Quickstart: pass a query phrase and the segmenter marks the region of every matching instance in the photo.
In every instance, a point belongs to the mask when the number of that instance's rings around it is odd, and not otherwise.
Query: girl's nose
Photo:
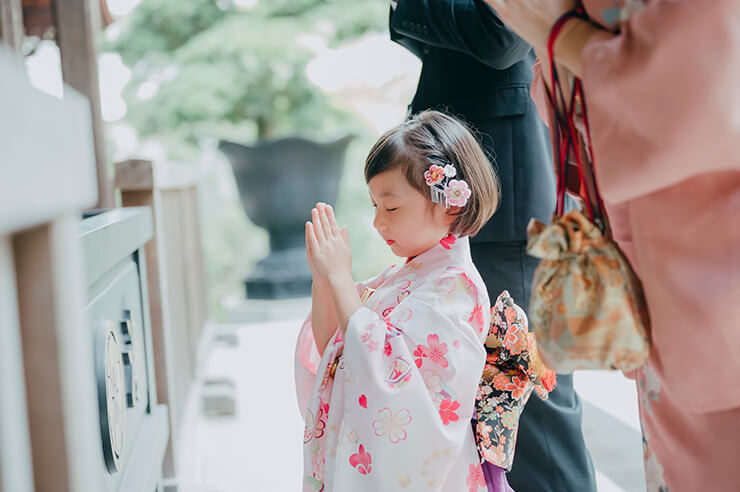
[[[373,226],[376,230],[377,231],[382,234],[383,221],[381,219],[381,215],[376,209],[375,215],[373,221]]]

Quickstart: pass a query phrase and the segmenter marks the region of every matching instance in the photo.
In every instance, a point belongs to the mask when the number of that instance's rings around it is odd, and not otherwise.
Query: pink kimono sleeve
[[[595,156],[595,167],[602,194],[607,201],[618,203],[668,187],[699,174],[740,169],[740,4],[737,0],[715,0],[708,2],[689,0],[653,0],[621,25],[621,33],[608,40],[591,39],[582,51],[584,86]]]
[[[321,357],[316,346],[312,328],[312,321],[311,312],[303,323],[299,331],[296,344],[294,364],[296,388],[296,394],[301,415],[305,415],[307,407],[309,402]],[[358,293],[361,295],[366,287],[375,288],[385,279],[390,271],[394,267],[390,267],[377,276],[357,284]]]
[[[425,451],[451,449],[455,455],[436,472],[447,481],[452,462],[458,459],[472,459],[463,468],[479,466],[479,458],[475,449],[470,421],[473,413],[475,398],[485,359],[481,333],[490,323],[489,307],[480,300],[477,287],[468,281],[464,274],[447,273],[437,278],[426,279],[385,318],[364,306],[354,313],[347,326],[344,349],[345,370],[352,380],[344,385],[346,406],[343,416],[343,427],[357,430],[360,441],[371,454],[374,473],[363,478],[367,488],[353,488],[355,471],[347,465],[337,466],[336,490],[398,490],[397,481],[392,471],[420,466]],[[351,463],[351,455],[357,448],[339,447],[337,463]],[[440,490],[438,485],[429,489]]]

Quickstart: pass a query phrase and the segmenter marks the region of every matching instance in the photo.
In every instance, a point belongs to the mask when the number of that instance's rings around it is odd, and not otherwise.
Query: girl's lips
[[[389,246],[390,245],[394,244],[395,241],[393,240],[386,240],[386,242]]]

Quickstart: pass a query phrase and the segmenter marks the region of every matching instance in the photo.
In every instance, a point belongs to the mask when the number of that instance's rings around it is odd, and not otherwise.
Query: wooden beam
[[[17,306],[17,299],[14,262],[12,244],[9,237],[0,235],[0,327],[0,402],[0,492],[30,492],[34,490],[26,399],[24,372]]]
[[[93,132],[97,172],[98,192],[98,201],[97,208],[110,208],[115,206],[112,177],[105,148],[105,127],[101,110],[97,57],[98,53],[96,40],[100,32],[100,13],[98,0],[53,0],[58,41],[60,49],[63,80],[89,99],[92,114]]]
[[[26,385],[31,447],[36,491],[44,492],[102,491],[101,474],[91,471],[100,465],[101,438],[99,433],[89,431],[98,421],[98,404],[94,378],[93,341],[86,328],[89,322],[84,316],[85,292],[80,247],[77,237],[77,217],[67,216],[17,234],[13,238],[19,314]]]
[[[8,46],[12,50],[21,55],[21,50],[24,37],[24,30],[21,0],[0,0],[0,40]]]

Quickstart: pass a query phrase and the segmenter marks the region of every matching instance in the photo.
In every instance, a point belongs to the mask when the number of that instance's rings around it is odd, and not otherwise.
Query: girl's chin
[[[396,256],[400,258],[413,258],[426,251],[431,248],[422,249],[418,251],[411,251],[407,248],[403,248],[399,246],[397,242],[395,242],[389,245],[392,253]]]
[[[394,244],[389,245],[389,247],[391,251],[394,255],[398,257],[403,258],[407,257],[404,250],[401,248],[399,248],[397,243],[392,243]]]
[[[406,258],[410,255],[406,254],[408,253],[405,248],[400,247],[397,242],[393,242],[393,243],[389,245],[389,247],[392,253],[396,256],[400,258]]]

